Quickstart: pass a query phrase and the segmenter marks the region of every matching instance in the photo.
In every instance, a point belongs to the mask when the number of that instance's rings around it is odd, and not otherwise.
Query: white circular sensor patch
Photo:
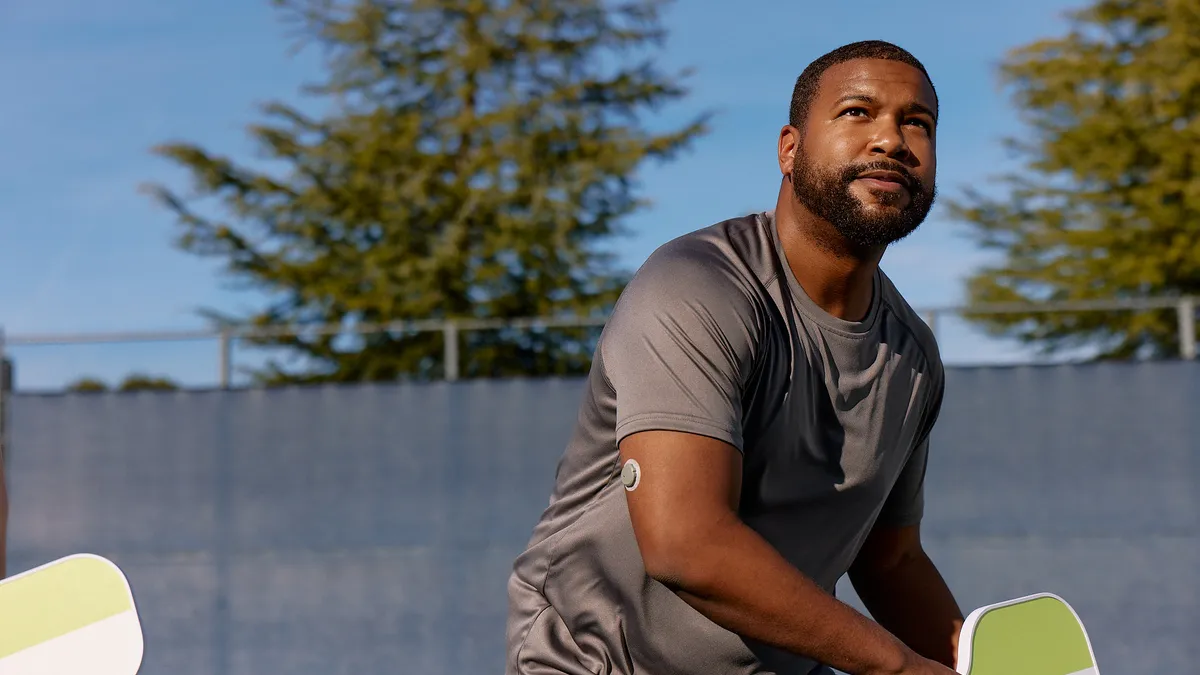
[[[632,491],[639,485],[641,473],[640,466],[635,459],[629,459],[624,463],[621,474],[621,480],[627,491]]]

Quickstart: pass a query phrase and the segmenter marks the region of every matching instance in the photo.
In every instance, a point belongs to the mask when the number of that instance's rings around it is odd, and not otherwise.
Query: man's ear
[[[778,160],[781,173],[785,178],[792,175],[797,152],[799,148],[801,138],[799,130],[794,127],[788,125],[781,128],[778,140]]]

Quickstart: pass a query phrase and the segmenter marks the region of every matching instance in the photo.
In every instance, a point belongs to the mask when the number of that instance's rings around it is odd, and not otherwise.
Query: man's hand
[[[787,561],[773,547],[737,517],[741,480],[741,456],[737,449],[719,440],[679,432],[647,431],[628,436],[620,445],[621,463],[634,458],[641,467],[640,485],[627,495],[632,524],[647,573],[676,592],[683,599],[715,623],[743,637],[796,653],[852,675],[947,675],[954,672],[920,656],[885,629],[826,592]]]
[[[914,654],[915,661],[903,671],[901,675],[959,675],[957,671],[953,670],[938,662]]]

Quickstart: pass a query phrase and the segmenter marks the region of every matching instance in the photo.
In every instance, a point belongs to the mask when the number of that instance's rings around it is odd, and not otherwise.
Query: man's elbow
[[[637,535],[646,575],[674,590],[682,590],[697,595],[704,595],[719,578],[719,557],[722,546],[722,531],[729,524],[723,523],[708,527],[670,527],[648,528]]]
[[[676,589],[686,586],[694,574],[685,557],[680,554],[677,547],[660,542],[656,542],[652,544],[644,544],[640,546],[644,566],[647,576],[671,588]]]

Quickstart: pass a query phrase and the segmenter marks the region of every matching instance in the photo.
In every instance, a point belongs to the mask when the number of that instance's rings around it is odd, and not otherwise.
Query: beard
[[[936,198],[936,185],[926,184],[897,162],[887,160],[848,165],[831,171],[818,171],[812,164],[802,162],[798,156],[792,175],[793,191],[798,201],[817,217],[830,223],[842,240],[841,250],[847,247],[856,252],[864,252],[878,249],[900,240],[912,233],[926,218]],[[869,209],[849,191],[852,182],[864,173],[873,170],[895,171],[905,176],[907,182],[908,204],[898,208],[905,195],[901,192],[873,192],[877,203],[875,209]],[[825,244],[836,246],[832,241]]]

